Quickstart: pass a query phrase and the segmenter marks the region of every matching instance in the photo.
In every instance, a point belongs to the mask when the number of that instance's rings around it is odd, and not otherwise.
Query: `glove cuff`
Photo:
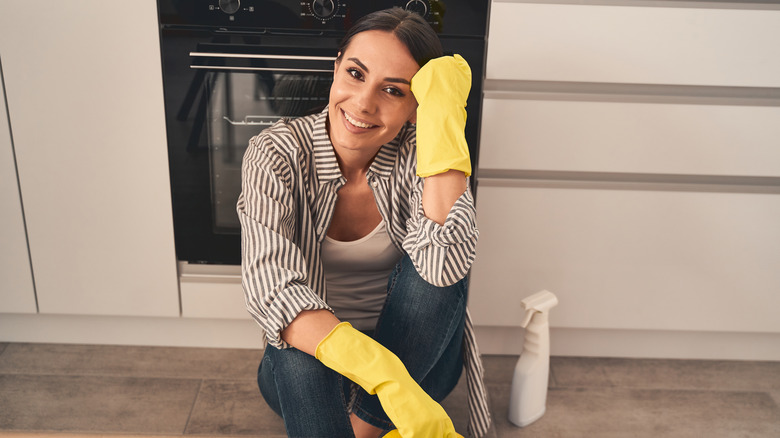
[[[334,327],[318,344],[315,350],[315,358],[322,361],[323,351],[324,346],[329,340],[333,338],[338,337],[338,332],[342,332],[345,330],[351,329],[352,325],[348,322],[341,322]]]

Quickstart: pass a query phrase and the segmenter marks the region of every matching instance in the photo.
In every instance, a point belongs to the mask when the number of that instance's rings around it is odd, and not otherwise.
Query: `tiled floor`
[[[134,436],[242,436],[285,437],[283,424],[264,403],[257,390],[254,376],[261,352],[249,350],[0,343],[0,438],[41,436],[50,437],[104,436],[115,438]],[[488,437],[780,437],[780,362],[646,360],[552,357],[547,413],[537,422],[520,430],[506,420],[510,384],[516,356],[489,356],[485,358],[486,376],[495,424]],[[462,383],[444,403],[459,431],[466,431],[465,389]]]

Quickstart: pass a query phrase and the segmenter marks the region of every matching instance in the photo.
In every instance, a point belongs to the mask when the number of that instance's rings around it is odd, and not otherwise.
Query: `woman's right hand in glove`
[[[451,420],[442,407],[427,394],[412,378],[398,357],[379,343],[352,327],[349,323],[344,322],[337,325],[316,347],[315,357],[325,365],[343,375],[359,385],[369,393],[377,395],[386,413],[398,430],[391,432],[404,438],[463,438],[455,430]]]

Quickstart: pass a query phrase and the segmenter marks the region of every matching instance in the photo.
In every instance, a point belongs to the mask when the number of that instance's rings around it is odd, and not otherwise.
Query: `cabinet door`
[[[0,206],[0,271],[0,313],[36,313],[35,297],[21,203],[11,137],[2,85],[2,72],[0,72]]]
[[[519,169],[537,171],[603,172],[659,174],[770,177],[780,177],[780,150],[777,146],[780,138],[780,106],[712,105],[669,103],[614,102],[486,98],[484,104],[480,162],[480,169]]]
[[[179,316],[179,304],[168,173],[156,5],[154,0],[135,1],[122,7],[120,15],[106,13],[106,1],[86,0],[78,2],[40,1],[33,7],[18,7],[17,2],[2,0],[0,19],[0,42],[10,114],[40,313],[70,314]]]
[[[708,8],[574,5],[570,4],[536,4],[521,2],[492,2],[487,69],[487,79],[499,79],[646,84],[773,87],[780,87],[780,57],[776,56],[778,39],[780,35],[780,10],[748,10]]]
[[[557,295],[560,302],[551,315],[551,324],[556,327],[575,328],[780,333],[777,311],[780,306],[780,197],[773,193],[738,193],[696,192],[659,187],[636,190],[616,185],[586,189],[575,184],[559,183],[516,182],[514,186],[498,186],[481,180],[477,206],[480,235],[477,257],[472,271],[469,304],[476,325],[519,326],[521,319],[521,299],[539,290],[548,289]]]

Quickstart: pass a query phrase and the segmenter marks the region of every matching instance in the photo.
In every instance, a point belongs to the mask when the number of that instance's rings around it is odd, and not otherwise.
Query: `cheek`
[[[335,80],[331,86],[329,96],[330,105],[341,104],[353,98],[356,92],[354,87],[342,80]]]
[[[399,108],[398,112],[403,119],[402,123],[406,123],[408,121],[416,124],[417,108],[418,106],[415,100],[410,101],[412,102],[408,102],[403,105],[402,108]]]
[[[337,80],[334,80],[331,86],[329,94],[329,98],[332,102],[339,94],[340,90],[340,86]]]
[[[344,75],[337,71],[334,76],[330,89],[330,95],[338,95],[343,93],[346,88],[348,88],[348,85]]]
[[[416,123],[417,119],[417,111],[418,105],[416,101],[415,100],[411,107],[409,122]]]

